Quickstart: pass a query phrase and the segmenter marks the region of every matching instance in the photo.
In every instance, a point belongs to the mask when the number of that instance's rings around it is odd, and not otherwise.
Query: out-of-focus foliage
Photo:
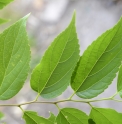
[[[11,2],[14,0],[0,0],[0,9],[2,9]]]
[[[9,21],[10,20],[8,20],[1,18],[0,19],[0,25],[5,23]]]

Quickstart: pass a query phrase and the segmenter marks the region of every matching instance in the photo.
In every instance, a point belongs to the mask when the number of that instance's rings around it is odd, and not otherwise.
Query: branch
[[[23,103],[19,104],[0,104],[0,108],[2,106],[14,106],[18,107],[29,104],[33,104],[37,103],[42,104],[55,104],[55,105],[59,103],[66,102],[76,102],[87,103],[88,104],[92,102],[97,102],[107,100],[111,100],[119,102],[122,102],[122,100],[115,99],[111,97],[107,97],[109,98],[105,98],[93,100],[80,100],[66,99],[58,101],[46,102],[48,101],[36,101],[36,100]]]

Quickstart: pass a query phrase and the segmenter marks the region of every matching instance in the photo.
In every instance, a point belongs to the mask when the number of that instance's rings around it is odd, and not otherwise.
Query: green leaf
[[[71,76],[74,69],[79,58],[79,46],[76,32],[75,23],[75,13],[70,24],[66,30],[61,33],[52,43],[48,49],[46,51],[39,65],[34,69],[32,74],[31,77],[31,85],[32,89],[39,93],[42,97],[47,98],[57,97],[59,95],[66,89],[70,82]]]
[[[0,9],[4,9],[2,8],[4,7],[8,4],[14,0],[0,0]]]
[[[0,25],[5,23],[9,21],[9,20],[4,19],[0,18]]]
[[[61,109],[56,119],[57,124],[88,124],[88,120],[89,118],[85,113],[77,109],[73,108],[65,108]]]
[[[9,99],[18,93],[22,87],[27,77],[29,69],[30,55],[30,48],[28,44],[28,39],[26,31],[26,21],[28,16],[25,16],[25,17],[21,19],[3,32],[3,33],[0,34],[0,99],[3,100]]]
[[[49,116],[48,120],[54,123],[56,119],[56,116],[52,113],[50,111],[50,118]]]
[[[96,40],[91,44],[83,54],[73,74],[71,84],[72,87],[75,92],[79,97],[88,99],[91,98],[95,97],[104,91],[111,83],[115,77],[120,65],[121,65],[122,57],[122,19],[120,19],[120,21],[111,29],[107,31],[103,34]]]
[[[4,116],[4,115],[1,111],[0,114],[0,121]]]
[[[54,124],[54,123],[48,120],[47,119],[37,115],[37,113],[33,111],[25,111],[23,117],[24,120],[25,118],[26,124]]]
[[[122,98],[122,64],[119,70],[118,78],[117,83],[117,90],[121,98]]]
[[[122,124],[122,114],[117,112],[118,111],[113,110],[113,109],[99,108],[92,108],[90,115],[90,117],[94,120],[96,124]]]

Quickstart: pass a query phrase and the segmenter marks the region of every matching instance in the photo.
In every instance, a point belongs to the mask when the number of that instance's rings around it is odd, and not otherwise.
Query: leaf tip
[[[76,10],[74,9],[73,15],[76,15]]]
[[[27,15],[23,17],[26,21],[27,20],[31,13],[27,14]]]
[[[74,20],[75,22],[76,16],[76,10],[74,10],[72,20]]]

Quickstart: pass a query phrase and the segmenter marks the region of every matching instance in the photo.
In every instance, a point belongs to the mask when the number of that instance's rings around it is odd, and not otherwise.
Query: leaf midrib
[[[110,122],[112,123],[110,124],[115,124],[109,120],[104,114],[97,110],[98,109],[92,108],[94,109],[102,115]]]
[[[29,113],[24,113],[37,124],[39,124],[34,120],[36,119],[34,119],[27,114]]]
[[[104,51],[95,63],[94,65],[89,72],[86,77],[83,81],[82,83],[75,92],[77,92],[81,86],[82,86],[84,82],[87,78],[90,73],[98,61],[104,53],[108,47],[115,36],[119,30],[121,26],[119,26],[115,34],[112,38],[108,45],[107,46]],[[110,31],[107,35],[111,33]],[[103,40],[104,40],[106,36],[105,36]],[[102,42],[101,41],[101,43],[102,43]]]
[[[0,94],[1,97],[11,86],[18,77],[18,76],[14,79],[13,83],[11,83],[7,89],[3,92],[1,93],[3,94]],[[22,69],[18,74],[19,75],[22,71],[26,65],[28,61],[27,60]]]
[[[6,71],[8,68],[10,61],[12,57],[13,52],[15,45],[15,43],[18,37],[18,35],[22,26],[22,25],[24,22],[23,20],[23,23],[22,22],[19,28],[18,33],[13,46],[10,59],[9,59],[7,67],[5,67],[5,72],[3,78],[3,80],[1,82],[2,82],[0,86],[1,87],[3,83],[3,81],[5,79]],[[5,38],[3,42],[4,44],[6,43],[4,43],[6,39],[8,34],[10,31],[10,29],[9,29]],[[3,50],[3,65],[4,63],[4,55],[5,57],[4,52],[4,47]],[[5,65],[4,64],[4,66],[5,66]]]
[[[60,80],[62,80],[63,77],[65,77],[67,73],[69,73],[74,68],[74,64],[70,70],[65,73],[58,81],[55,83],[52,84],[53,84],[47,87],[44,88],[48,88],[51,87],[56,84],[57,82],[59,82]],[[74,51],[71,56],[70,56],[66,61],[68,61],[70,57],[71,58],[74,54],[76,52],[76,49],[77,47],[75,47]],[[59,60],[59,61],[61,61]],[[76,45],[77,46],[77,45]],[[58,63],[59,64],[59,63]]]
[[[67,118],[65,116],[62,111],[61,109],[61,112],[62,114],[69,124],[70,124],[72,123],[68,122]]]
[[[83,123],[81,121],[80,119],[76,117],[72,114],[64,110],[65,112],[70,114],[79,120],[81,123],[82,124],[85,124]],[[67,119],[67,121],[68,121],[68,120]]]
[[[119,66],[117,66],[111,70],[108,74],[100,79],[95,83],[88,88],[81,91],[83,92],[89,89],[94,85],[98,83],[98,82],[104,78],[109,74],[116,68]],[[111,63],[116,57],[117,55],[118,57],[118,55],[122,49],[120,49],[120,50],[114,58],[106,65],[100,70],[100,71],[108,65],[109,65],[110,62]],[[89,77],[88,75],[87,79]],[[122,39],[119,41],[120,42]],[[99,71],[98,70],[98,72],[99,72]],[[95,72],[95,74],[96,74],[96,73]],[[91,74],[91,76],[92,76],[92,75]],[[82,83],[82,85],[83,85],[83,84]],[[77,89],[77,91],[78,91],[78,90]]]
[[[68,40],[70,36],[72,29],[74,24],[71,24],[71,29],[69,35],[67,39],[67,41],[61,55],[58,62],[57,63],[55,67],[51,73],[49,77],[46,82],[41,91],[37,91],[40,93],[44,90],[44,88],[47,84],[49,80],[51,77],[51,76],[56,68],[58,64],[58,63],[60,60],[63,54],[65,48],[68,42]],[[39,89],[38,88],[38,90],[39,90]]]
[[[110,64],[108,63],[110,63],[115,59],[119,52],[122,50],[121,48],[120,51],[119,50],[115,57],[112,58],[111,61],[110,61],[102,68],[98,71],[93,74],[92,74],[87,77],[90,77],[98,73],[104,68],[106,68],[104,67]],[[115,46],[110,50],[112,50],[116,47],[117,47],[117,45],[122,41],[122,37],[120,40],[116,45],[116,46]],[[104,53],[106,53],[105,51]],[[107,50],[107,52],[108,52],[108,51]],[[102,56],[101,55],[101,57],[102,57]]]

